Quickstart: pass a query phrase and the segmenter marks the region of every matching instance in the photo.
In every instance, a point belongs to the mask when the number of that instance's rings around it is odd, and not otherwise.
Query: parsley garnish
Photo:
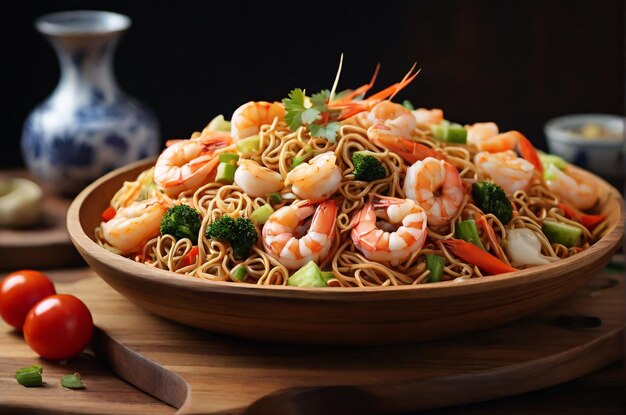
[[[292,131],[296,131],[300,126],[306,126],[309,130],[312,136],[324,138],[331,142],[335,142],[340,126],[336,120],[341,111],[328,109],[327,102],[330,96],[330,90],[323,90],[307,98],[305,91],[299,88],[295,88],[289,93],[288,98],[283,99],[286,112],[285,119],[289,127]]]

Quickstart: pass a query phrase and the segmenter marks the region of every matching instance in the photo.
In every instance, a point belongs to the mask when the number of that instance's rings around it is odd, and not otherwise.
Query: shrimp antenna
[[[343,59],[343,52],[342,54],[341,52],[339,65],[337,73],[328,99],[328,102],[331,102],[334,98],[340,75],[342,69]]]
[[[416,74],[411,75],[411,74],[416,67],[417,63],[414,63],[410,70],[407,73],[404,77],[398,84],[397,88],[396,89],[388,99],[390,102],[395,96],[399,92],[410,83],[411,83],[416,76],[421,72],[421,68],[417,70]]]

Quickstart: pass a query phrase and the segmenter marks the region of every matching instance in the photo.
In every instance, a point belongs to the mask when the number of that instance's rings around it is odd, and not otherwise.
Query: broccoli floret
[[[387,171],[381,162],[376,158],[366,152],[355,152],[352,156],[352,160],[354,167],[355,180],[370,181],[385,178],[387,175]]]
[[[493,213],[503,224],[507,224],[512,218],[512,206],[505,193],[501,187],[494,183],[485,181],[474,183],[472,189],[472,194],[475,204],[485,213]]]
[[[198,235],[201,225],[201,215],[196,209],[184,204],[180,204],[168,209],[163,217],[161,221],[160,228],[161,234],[167,234],[171,235],[177,239],[186,238],[190,239],[194,245],[197,244]]]
[[[233,250],[233,254],[236,259],[246,259],[251,248],[257,242],[258,235],[253,223],[250,219],[242,218],[238,218],[234,219],[229,216],[225,215],[219,219],[210,224],[207,228],[205,237],[210,238],[224,240],[230,244]]]

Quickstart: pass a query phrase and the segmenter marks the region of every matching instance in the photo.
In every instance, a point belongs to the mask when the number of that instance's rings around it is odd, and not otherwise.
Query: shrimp
[[[553,165],[550,165],[546,172],[547,179],[546,183],[549,189],[562,199],[580,210],[586,210],[591,208],[595,205],[599,198],[597,188],[592,184],[587,181],[585,177],[569,167],[562,171]]]
[[[468,133],[467,141],[474,144],[480,151],[486,151],[491,153],[502,152],[512,150],[517,150],[523,158],[533,164],[537,171],[543,173],[543,168],[537,151],[532,144],[529,139],[518,131],[513,130],[498,134],[498,126],[494,123],[489,122],[485,123],[476,123],[470,126],[466,126]]]
[[[474,162],[480,172],[487,175],[507,193],[512,194],[518,190],[522,190],[527,188],[533,176],[535,169],[532,163],[521,158],[514,152],[510,150],[505,152],[491,153],[485,151],[477,153],[474,158]]]
[[[375,195],[375,202],[369,202],[359,211],[354,216],[351,223],[354,227],[351,232],[351,237],[354,244],[369,260],[380,262],[389,262],[396,264],[422,248],[427,235],[427,214],[419,205],[412,200]],[[377,215],[387,222],[389,227],[397,230],[391,231],[381,229],[377,226]]]
[[[218,134],[192,139],[175,141],[161,153],[155,165],[154,180],[158,187],[169,196],[176,196],[183,191],[195,190],[208,181],[216,169],[219,162],[218,154],[225,152],[236,152],[231,136],[227,134]]]
[[[269,218],[262,228],[262,242],[267,253],[289,269],[298,269],[311,260],[315,262],[323,261],[328,254],[333,242],[337,213],[337,207],[335,201],[331,199],[321,203],[316,207],[308,201],[294,203],[276,210]],[[313,215],[309,228],[306,230],[306,220]]]
[[[242,188],[244,192],[253,197],[265,196],[270,193],[279,191],[284,187],[282,177],[279,173],[264,166],[252,160],[244,159],[238,161],[239,166],[235,172],[234,179],[235,184]]]
[[[463,187],[461,178],[456,168],[445,160],[439,160],[430,156],[421,161],[418,161],[408,168],[404,182],[403,189],[407,197],[415,201],[426,210],[429,224],[436,227],[447,224],[458,212],[463,199]]]
[[[424,124],[440,124],[443,120],[443,110],[436,108],[431,109],[421,108],[416,109],[418,110],[410,111],[416,120],[417,123]]]
[[[465,126],[467,133],[467,142],[476,146],[481,151],[491,151],[481,146],[485,145],[487,148],[492,141],[494,144],[499,141],[492,138],[498,135],[499,131],[497,124],[490,122],[481,122]],[[504,145],[505,148],[496,151],[514,150],[515,146],[515,143],[511,146]]]
[[[372,143],[396,153],[406,161],[412,163],[430,157],[440,159],[444,159],[445,155],[427,146],[412,140],[394,134],[391,128],[381,124],[376,124],[368,128],[367,133],[369,139]]]
[[[101,223],[101,228],[104,239],[112,246],[120,251],[121,254],[126,255],[139,251],[148,240],[153,237],[158,235],[160,230],[160,223],[168,207],[168,203],[162,198],[153,197],[149,199],[133,203],[118,210],[113,218],[106,222]]]
[[[411,112],[401,105],[387,100],[385,100],[375,105],[367,114],[368,125],[374,125],[381,124],[389,128],[389,133],[399,136],[408,137],[412,135],[417,124],[416,120],[411,113]]]
[[[272,103],[264,101],[254,102],[256,101],[250,101],[236,109],[231,118],[231,135],[235,141],[257,134],[260,130],[261,125],[272,124],[277,117],[279,122],[284,119],[285,111],[283,104],[279,102]]]
[[[333,151],[329,151],[313,157],[308,163],[302,163],[289,172],[286,177],[285,185],[291,185],[292,192],[300,199],[307,199],[312,203],[320,202],[330,197],[340,186],[342,177],[340,169],[336,164],[336,157]]]

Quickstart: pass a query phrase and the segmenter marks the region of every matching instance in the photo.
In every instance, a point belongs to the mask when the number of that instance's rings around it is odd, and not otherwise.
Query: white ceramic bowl
[[[560,156],[569,162],[594,173],[612,182],[618,182],[623,180],[625,167],[624,160],[625,145],[624,136],[624,117],[608,114],[572,114],[551,119],[545,124],[544,129],[549,152]],[[594,124],[617,136],[617,138],[606,135],[600,135],[594,138],[588,138],[577,132],[582,126]]]

